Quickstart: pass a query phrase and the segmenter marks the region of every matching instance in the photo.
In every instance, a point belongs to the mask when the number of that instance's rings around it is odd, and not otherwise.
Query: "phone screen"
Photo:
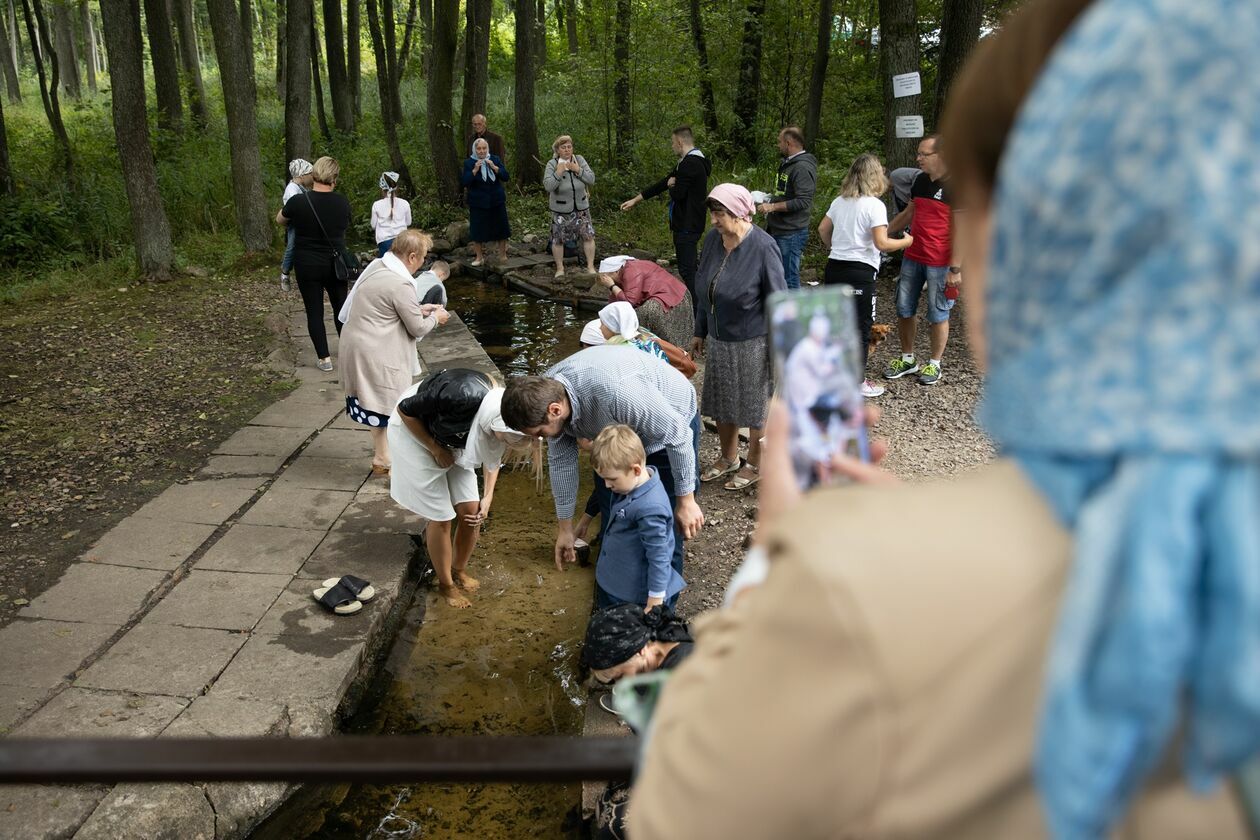
[[[769,297],[771,342],[778,394],[790,412],[790,455],[799,486],[803,489],[831,481],[831,457],[840,451],[869,461],[863,406],[860,343],[852,286],[838,285],[826,287],[777,292]]]

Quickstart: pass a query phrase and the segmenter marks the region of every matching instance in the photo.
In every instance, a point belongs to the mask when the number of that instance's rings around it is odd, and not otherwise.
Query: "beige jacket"
[[[436,317],[422,317],[414,283],[386,266],[383,260],[375,260],[361,275],[356,285],[355,297],[340,338],[339,361],[346,396],[355,396],[363,408],[388,416],[393,410],[398,397],[411,385],[416,351],[415,339],[424,336],[437,325]]]
[[[660,704],[629,812],[632,840],[663,838],[947,838],[951,840],[1024,840],[1046,836],[1030,769],[1045,659],[1070,558],[1070,539],[1013,463],[1002,461],[955,480],[889,487],[853,487],[816,492],[783,520],[768,543],[772,566],[768,580],[698,629],[698,649],[671,679]],[[1171,771],[1152,781],[1114,836],[1149,840],[1246,838],[1241,812],[1227,788],[1196,799]]]

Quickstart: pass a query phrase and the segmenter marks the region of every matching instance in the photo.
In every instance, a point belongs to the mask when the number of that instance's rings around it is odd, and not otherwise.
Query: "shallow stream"
[[[537,489],[530,474],[503,472],[488,522],[468,570],[482,585],[469,610],[450,610],[430,585],[421,585],[385,663],[383,678],[348,729],[361,734],[520,735],[578,734],[581,728],[586,694],[576,682],[578,648],[592,601],[593,568],[557,572],[551,562],[555,512],[548,489]],[[441,838],[562,837],[566,815],[580,800],[580,784],[564,785],[435,784],[407,786],[356,785],[334,792],[343,799],[324,813],[321,827],[296,836],[334,840],[353,838]],[[583,321],[563,306],[535,301],[488,283],[457,279],[449,288],[452,310],[458,313],[505,375],[536,373],[578,349],[577,338]]]

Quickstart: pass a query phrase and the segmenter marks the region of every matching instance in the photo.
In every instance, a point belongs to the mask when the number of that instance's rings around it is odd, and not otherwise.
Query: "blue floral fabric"
[[[1260,199],[1260,78],[1254,59],[1260,39],[1260,5],[1252,0],[1098,0],[1057,46],[1015,124],[999,174],[986,315],[990,368],[979,417],[1002,449],[1017,458],[1075,536],[1075,557],[1050,658],[1036,757],[1037,780],[1053,834],[1059,838],[1101,838],[1182,728],[1181,758],[1190,781],[1201,788],[1260,750]]]

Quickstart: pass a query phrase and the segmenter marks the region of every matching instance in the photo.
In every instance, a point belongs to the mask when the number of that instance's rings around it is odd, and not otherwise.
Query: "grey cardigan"
[[[558,159],[554,157],[548,161],[544,175],[543,184],[549,195],[549,207],[552,212],[561,213],[569,213],[590,208],[587,187],[595,183],[595,177],[592,169],[581,155],[575,155],[575,159],[580,167],[580,172],[576,174],[569,170],[557,176],[556,171]]]
[[[695,290],[698,307],[695,323],[695,337],[705,338],[711,335],[716,339],[728,342],[742,341],[767,335],[765,301],[769,293],[786,289],[781,253],[773,237],[757,226],[752,226],[749,232],[728,257],[719,230],[709,230],[704,239],[695,278]],[[717,281],[711,301],[710,288]]]

